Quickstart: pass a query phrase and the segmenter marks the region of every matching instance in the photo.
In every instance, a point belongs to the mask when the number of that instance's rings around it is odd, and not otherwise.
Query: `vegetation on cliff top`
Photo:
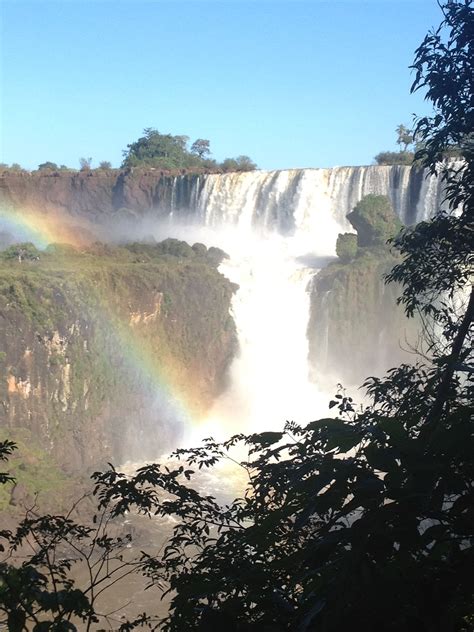
[[[127,146],[123,153],[124,158],[120,169],[156,169],[173,172],[178,171],[240,172],[256,170],[257,166],[249,156],[242,155],[232,158],[225,158],[221,163],[211,157],[210,140],[198,138],[189,146],[189,137],[184,135],[173,135],[169,133],[164,134],[153,128],[145,128],[141,137]],[[59,165],[52,161],[46,161],[38,165],[38,172],[45,174],[51,174],[63,172],[73,172],[77,170],[63,165]],[[10,165],[0,162],[0,173],[4,172],[16,174],[29,173],[17,163]],[[81,157],[79,161],[80,171],[88,174],[93,168],[93,157]],[[107,172],[112,170],[112,163],[103,159],[95,170],[101,172]]]
[[[128,145],[124,152],[123,168],[138,167],[149,167],[163,169],[184,169],[203,168],[212,170],[237,171],[250,171],[256,169],[256,166],[248,156],[240,156],[234,159],[227,158],[220,164],[210,158],[210,141],[203,139],[197,139],[188,149],[189,137],[181,135],[174,136],[170,134],[163,134],[152,128],[146,128],[138,140]]]

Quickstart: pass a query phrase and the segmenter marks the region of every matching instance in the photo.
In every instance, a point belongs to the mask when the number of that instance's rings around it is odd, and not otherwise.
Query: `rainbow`
[[[192,392],[192,387],[185,389],[182,385],[183,379],[177,380],[176,375],[181,371],[177,365],[173,366],[172,360],[168,359],[165,367],[152,351],[146,341],[136,330],[129,321],[119,314],[112,301],[103,296],[99,296],[98,292],[92,292],[89,303],[94,309],[94,314],[108,335],[114,342],[114,348],[118,349],[126,367],[139,377],[140,382],[155,394],[158,404],[165,408],[168,416],[178,421],[181,426],[186,427],[199,425],[200,419]],[[76,226],[71,223],[71,219],[58,214],[46,214],[27,210],[23,211],[0,208],[0,229],[9,232],[20,241],[30,241],[42,250],[52,243],[66,243],[78,248],[91,242],[92,233],[83,226]]]
[[[25,242],[29,241],[42,250],[52,243],[66,243],[77,247],[82,246],[91,241],[92,233],[84,222],[72,222],[72,218],[67,220],[58,213],[43,213],[26,210],[21,211],[2,207],[0,211],[0,230],[11,233],[18,241]]]

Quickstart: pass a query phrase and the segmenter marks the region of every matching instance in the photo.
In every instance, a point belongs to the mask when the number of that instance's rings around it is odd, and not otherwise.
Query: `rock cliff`
[[[367,250],[350,262],[334,262],[318,274],[313,281],[310,295],[311,299],[310,317],[308,332],[311,365],[320,375],[333,376],[345,386],[354,385],[359,386],[368,375],[382,374],[388,369],[404,361],[413,361],[411,350],[416,343],[418,323],[405,317],[403,309],[395,303],[400,290],[393,284],[384,284],[384,276],[396,262],[388,253]]]
[[[84,471],[111,460],[154,458],[173,446],[184,425],[197,421],[224,385],[226,370],[235,350],[236,338],[229,308],[234,286],[217,271],[216,262],[208,257],[204,247],[193,256],[175,256],[161,253],[158,247],[115,248],[95,246],[81,252],[68,248],[53,248],[41,255],[40,260],[22,261],[4,258],[0,263],[0,418],[1,432],[26,443],[43,459],[47,455],[68,472]]]
[[[191,187],[196,175],[189,175],[185,178],[181,178],[182,190],[173,192],[174,175],[154,170],[144,171],[93,170],[80,172],[45,172],[21,173],[3,172],[0,176],[0,206],[34,210],[39,213],[60,212],[98,222],[111,219],[117,213],[124,209],[131,210],[136,213],[143,213],[152,209],[170,209],[172,195],[180,195],[187,201],[187,188]]]

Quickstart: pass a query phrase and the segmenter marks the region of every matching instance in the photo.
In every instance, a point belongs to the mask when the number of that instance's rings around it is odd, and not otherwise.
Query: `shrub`
[[[412,165],[414,158],[414,152],[403,151],[395,152],[389,151],[381,152],[375,156],[375,162],[379,165]]]
[[[32,261],[36,261],[40,259],[40,251],[35,247],[33,243],[29,242],[17,244],[12,245],[4,250],[2,254],[3,258],[9,260],[16,259],[20,262],[27,260]]]
[[[336,246],[336,253],[339,258],[344,262],[349,262],[356,256],[357,252],[357,235],[353,233],[344,233],[338,235]]]
[[[47,170],[55,171],[58,170],[58,166],[55,162],[47,161],[38,165],[38,171],[42,171]]]
[[[389,199],[385,196],[371,194],[364,197],[347,216],[351,224],[357,230],[357,245],[360,247],[371,247],[382,246],[386,244],[387,240],[394,236],[401,229],[401,223],[393,210]]]

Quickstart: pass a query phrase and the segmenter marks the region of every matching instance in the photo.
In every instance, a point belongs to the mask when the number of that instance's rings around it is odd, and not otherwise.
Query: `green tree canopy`
[[[58,170],[58,165],[53,162],[47,161],[38,165],[38,171],[47,170]]]
[[[32,242],[27,242],[21,243],[13,244],[5,249],[2,253],[2,258],[7,259],[17,259],[20,263],[23,261],[37,261],[40,257],[41,253]]]
[[[224,171],[238,171],[243,172],[256,170],[257,166],[247,155],[242,155],[235,158],[227,158],[223,161],[221,166]]]
[[[189,137],[182,135],[163,134],[152,128],[146,128],[143,133],[143,136],[133,143],[127,146],[127,150],[123,151],[124,157],[122,167],[132,167],[141,165],[152,167],[169,169],[184,168],[192,166],[196,161],[196,156],[191,155],[187,148]]]
[[[207,158],[210,154],[210,141],[203,139],[198,139],[191,145],[191,153],[196,154],[200,158]]]

